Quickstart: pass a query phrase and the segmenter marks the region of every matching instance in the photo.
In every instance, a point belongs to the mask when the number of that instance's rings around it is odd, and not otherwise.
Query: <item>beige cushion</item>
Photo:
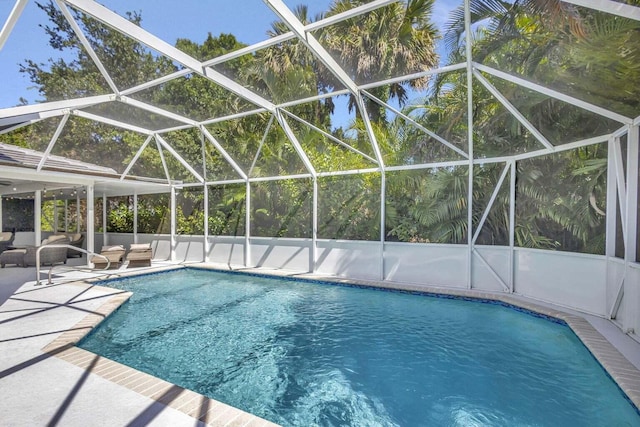
[[[130,250],[133,251],[150,251],[151,249],[151,244],[149,243],[145,243],[143,244],[131,244],[130,246]]]
[[[7,241],[11,239],[12,233],[10,232],[3,232],[1,233],[0,234],[0,241]]]
[[[122,245],[111,245],[107,246],[103,246],[101,250],[101,252],[120,251],[125,251],[124,246]]]
[[[68,240],[67,236],[65,235],[53,235],[43,241],[42,244],[43,245],[50,244],[63,240]]]
[[[81,233],[77,233],[73,234],[71,234],[67,237],[73,242],[74,242],[78,240],[82,237]]]

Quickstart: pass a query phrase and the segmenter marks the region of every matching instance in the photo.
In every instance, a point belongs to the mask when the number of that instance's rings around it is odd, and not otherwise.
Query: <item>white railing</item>
[[[110,266],[110,261],[107,257],[103,255],[98,253],[92,252],[86,250],[72,245],[66,244],[53,244],[49,245],[44,245],[37,248],[36,253],[36,285],[40,285],[40,269],[41,265],[40,260],[40,254],[41,250],[49,248],[65,248],[73,250],[84,253],[88,255],[97,256],[106,259],[106,264],[105,268],[100,269],[90,268],[74,267],[71,269],[76,270],[85,271],[108,270]],[[48,273],[48,279],[47,284],[52,284],[52,273],[55,266],[52,265]]]

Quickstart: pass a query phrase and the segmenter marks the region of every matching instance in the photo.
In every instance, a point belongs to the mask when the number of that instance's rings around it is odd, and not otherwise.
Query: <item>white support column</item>
[[[626,178],[624,174],[624,162],[627,160],[622,157],[621,138],[617,136],[614,140],[614,157],[618,199],[618,204],[620,209],[621,225],[623,236],[627,235],[626,225],[627,225],[626,215],[627,211],[627,204],[626,206],[627,199],[626,188],[627,190]]]
[[[380,194],[381,198],[380,203],[380,266],[380,280],[385,280],[384,258],[385,240],[386,214],[386,175],[384,169],[381,172],[381,187]]]
[[[473,101],[472,97],[473,91],[473,74],[472,51],[470,0],[464,0],[464,7],[465,31],[465,37],[467,69],[467,99],[468,146],[469,166],[468,175],[468,213],[467,217],[468,253],[467,278],[467,288],[472,289],[472,272],[473,250],[473,243],[472,239],[473,227],[473,160],[474,156],[473,143]]]
[[[68,199],[65,199],[64,202],[64,230],[66,234],[68,231],[68,216],[69,218],[68,211]]]
[[[638,162],[639,142],[639,126],[630,126],[627,138],[627,175],[626,179],[627,187],[626,215],[627,224],[626,228],[627,232],[625,246],[625,260],[628,262],[635,262],[637,254],[637,244],[636,240],[637,236],[638,194],[638,180],[639,166]]]
[[[134,189],[133,200],[133,237],[134,243],[138,243],[138,201],[137,190]]]
[[[91,252],[95,252],[95,215],[94,192],[94,186],[89,184],[86,188],[86,237],[87,243],[86,247],[87,251]],[[91,264],[88,256],[87,258],[87,264]]]
[[[59,224],[58,217],[58,205],[56,196],[54,194],[53,220],[53,234],[57,233]]]
[[[80,215],[81,211],[80,206],[80,195],[76,190],[76,233],[80,233],[81,231],[81,224]]]
[[[2,195],[0,195],[0,232],[4,231],[3,230],[3,211],[2,213],[3,201],[4,199]]]
[[[618,203],[616,203],[616,209],[620,207],[620,214],[621,218],[620,223],[622,230],[623,242],[623,246],[626,245],[626,219],[624,215],[626,214],[626,185],[624,179],[620,180],[622,164],[619,160],[620,154],[619,150],[614,153],[614,160],[615,166],[614,170],[616,175],[616,183],[618,199]],[[611,308],[609,312],[609,317],[613,319],[617,318],[618,311],[623,300],[624,292],[624,284],[627,270],[626,262],[623,271],[619,278],[617,277],[613,278],[614,293],[614,297]],[[614,257],[617,245],[617,229],[618,219],[616,214],[614,233],[613,236],[613,242]],[[620,143],[619,136],[614,139],[614,147],[619,147]]]
[[[606,282],[607,296],[612,288],[615,293],[612,300],[607,297],[607,313],[609,318],[615,318],[618,304],[618,295],[617,279],[610,274],[613,267],[612,260],[615,256],[616,249],[617,205],[617,185],[615,153],[616,138],[612,136],[608,140],[607,163],[607,171],[606,216],[606,241],[605,245],[606,267]]]
[[[34,197],[34,222],[35,240],[34,244],[37,246],[40,245],[41,239],[41,218],[42,196],[42,192],[36,189]]]
[[[625,333],[634,333],[637,337],[640,333],[640,330],[635,329],[640,327],[638,322],[640,307],[639,303],[640,283],[630,279],[630,264],[636,262],[637,248],[637,244],[638,208],[638,180],[639,166],[638,162],[640,138],[639,137],[639,127],[635,125],[629,127],[629,132],[627,136],[627,173],[626,177],[627,189],[626,212],[625,259],[625,274],[624,291],[625,317],[623,325]]]
[[[615,137],[610,137],[608,144],[607,169],[607,185],[606,218],[606,242],[605,253],[607,257],[615,257],[616,239],[616,227],[617,217],[616,213],[617,207],[617,202],[616,198],[617,194],[616,163],[614,158],[615,154]]]
[[[107,222],[107,197],[105,193],[103,193],[102,200],[102,214],[103,236],[103,245],[108,245]]]
[[[210,250],[209,237],[209,207],[208,186],[204,184],[203,189],[204,192],[203,195],[204,226],[204,230],[203,234],[204,239],[203,250],[204,250],[203,257],[203,262],[209,262],[209,254]]]
[[[317,255],[318,250],[317,246],[318,224],[318,184],[317,177],[313,177],[312,180],[313,187],[312,210],[312,239],[310,271],[312,273],[316,273]]]
[[[515,292],[515,215],[516,193],[516,173],[517,175],[516,161],[512,160],[510,163],[511,172],[510,179],[510,194],[509,217],[509,245],[510,249],[509,254],[509,278],[510,292]]]
[[[251,201],[250,182],[248,179],[246,182],[245,213],[245,236],[244,255],[245,267],[253,267],[251,257],[250,233],[251,225]]]
[[[175,263],[176,257],[176,248],[177,244],[176,235],[176,194],[175,187],[172,184],[170,194],[170,260]]]

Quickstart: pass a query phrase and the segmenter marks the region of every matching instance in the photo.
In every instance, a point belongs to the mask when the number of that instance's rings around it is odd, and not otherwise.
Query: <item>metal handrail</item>
[[[38,247],[36,251],[36,285],[40,285],[40,251],[47,248],[65,248],[70,249],[90,255],[102,257],[106,260],[106,267],[102,269],[85,269],[90,271],[101,270],[108,270],[110,266],[110,260],[105,256],[101,254],[89,251],[72,245],[66,244],[50,244],[44,245]],[[49,271],[48,276],[48,280],[47,284],[52,284],[52,273],[55,266],[52,265]],[[81,270],[81,268],[77,268],[77,270]]]

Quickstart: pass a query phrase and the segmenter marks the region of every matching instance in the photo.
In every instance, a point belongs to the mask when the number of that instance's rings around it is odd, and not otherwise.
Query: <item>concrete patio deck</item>
[[[165,426],[274,426],[270,422],[126,367],[75,347],[71,345],[127,298],[128,293],[80,282],[87,279],[112,277],[124,274],[174,268],[176,264],[154,261],[154,267],[112,270],[106,274],[75,271],[64,272],[56,266],[54,285],[35,285],[35,268],[0,268],[0,425],[5,426],[144,426],[148,425]],[[627,393],[634,402],[640,401],[640,390],[634,391],[640,384],[640,344],[625,335],[609,321],[519,297],[515,295],[490,295],[485,296],[526,307],[535,305],[541,311],[567,319],[577,333],[615,379],[620,371],[624,381],[628,380]],[[245,269],[279,275],[295,275],[310,278],[326,278],[318,276],[252,269]],[[484,293],[453,289],[446,293],[483,297]],[[383,283],[384,286],[411,289],[417,286]],[[228,267],[201,264],[197,266],[224,269]],[[421,286],[419,290],[432,291],[438,289]],[[83,264],[82,259],[69,261],[75,264]],[[42,273],[46,283],[47,267]],[[375,287],[381,284],[361,282]]]
[[[273,424],[225,405],[143,374],[148,384],[141,393],[114,381],[109,371],[113,362],[87,352],[88,356],[81,360],[76,353],[83,350],[68,346],[51,347],[52,341],[71,335],[83,336],[89,329],[82,322],[89,315],[99,321],[106,316],[104,309],[113,298],[122,297],[124,301],[128,296],[119,291],[97,286],[79,284],[77,280],[118,275],[133,270],[137,272],[171,268],[174,264],[154,262],[153,268],[120,269],[104,274],[81,272],[56,273],[54,285],[45,285],[48,268],[42,270],[43,285],[35,285],[35,268],[8,267],[0,270],[0,398],[0,425],[5,426],[148,426],[209,426],[268,426]],[[131,373],[130,377],[143,375],[127,367],[114,374]],[[82,260],[68,260],[80,265]]]

